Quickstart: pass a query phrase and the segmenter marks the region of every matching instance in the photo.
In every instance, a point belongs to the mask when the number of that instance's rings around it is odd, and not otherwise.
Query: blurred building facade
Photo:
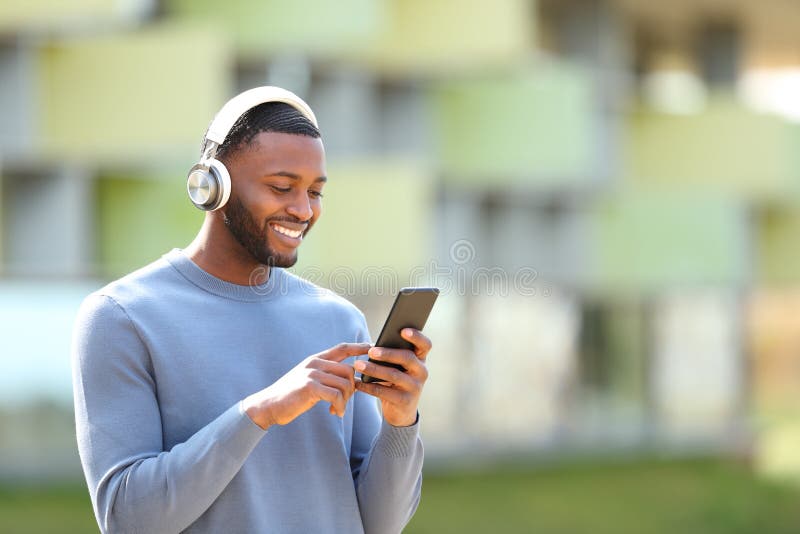
[[[0,5],[0,322],[4,376],[0,381],[0,475],[78,473],[71,423],[69,336],[74,313],[84,294],[191,241],[203,218],[185,198],[185,172],[196,160],[203,131],[221,103],[241,89],[268,84],[286,86],[308,100],[321,123],[330,168],[323,218],[304,245],[295,271],[343,294],[363,307],[375,336],[397,286],[434,282],[444,290],[427,330],[435,342],[423,407],[426,444],[433,455],[542,451],[642,449],[745,451],[767,472],[800,475],[800,328],[800,254],[794,240],[800,228],[800,4],[789,0],[681,0],[662,4],[640,0],[410,0],[272,1],[142,0],[12,1]],[[51,421],[57,436],[43,439],[38,421]]]

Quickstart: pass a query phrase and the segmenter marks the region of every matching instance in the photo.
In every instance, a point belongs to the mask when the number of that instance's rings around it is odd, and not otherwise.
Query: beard
[[[269,246],[268,236],[271,231],[269,227],[269,221],[286,221],[300,224],[304,221],[287,217],[266,219],[260,228],[251,212],[244,206],[239,198],[231,198],[223,214],[224,223],[234,237],[251,256],[260,264],[284,268],[293,266],[297,261],[297,255],[296,250],[289,254],[280,254]]]

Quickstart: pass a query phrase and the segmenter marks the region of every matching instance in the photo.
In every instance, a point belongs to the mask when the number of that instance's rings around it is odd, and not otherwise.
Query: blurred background
[[[799,0],[341,0],[228,0],[3,0],[0,11],[0,528],[4,532],[89,532],[95,529],[76,451],[69,358],[72,321],[84,295],[192,240],[204,216],[185,198],[185,172],[197,160],[203,132],[218,108],[238,91],[264,84],[286,86],[306,99],[318,116],[329,159],[324,216],[301,249],[297,272],[348,297],[364,309],[376,337],[398,285],[434,283],[443,289],[426,331],[435,344],[421,413],[427,454],[423,502],[407,532],[796,532],[800,525],[800,187],[800,4]]]

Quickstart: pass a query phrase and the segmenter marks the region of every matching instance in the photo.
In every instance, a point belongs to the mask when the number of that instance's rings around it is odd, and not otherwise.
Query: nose
[[[303,190],[302,194],[295,195],[291,203],[287,206],[286,210],[288,214],[302,221],[307,221],[311,219],[313,213],[308,195]]]

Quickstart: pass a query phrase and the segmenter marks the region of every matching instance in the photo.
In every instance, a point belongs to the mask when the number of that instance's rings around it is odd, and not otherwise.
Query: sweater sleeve
[[[416,511],[421,496],[423,448],[419,433],[419,421],[408,427],[394,427],[383,420],[377,399],[361,392],[356,392],[354,396],[354,417],[351,456],[351,462],[360,512],[365,533],[400,533]],[[357,341],[370,342],[369,335],[365,325]]]
[[[78,314],[72,344],[73,386],[78,447],[95,514],[102,532],[177,532],[186,528],[208,509],[232,479],[265,432],[250,420],[237,403],[198,431],[186,441],[165,452],[163,445],[161,421],[151,361],[146,347],[125,311],[110,297],[94,294],[85,300]]]

